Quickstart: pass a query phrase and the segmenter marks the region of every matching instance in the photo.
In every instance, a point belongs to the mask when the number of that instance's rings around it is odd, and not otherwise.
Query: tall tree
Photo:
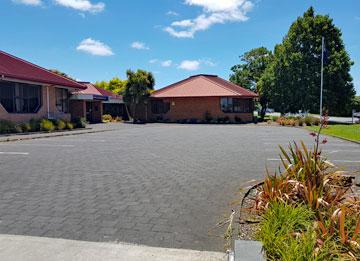
[[[327,15],[315,15],[314,9],[311,6],[307,11],[292,24],[287,34],[284,38],[282,44],[275,47],[273,64],[269,68],[260,81],[263,88],[267,88],[270,98],[271,106],[282,112],[296,112],[299,110],[308,111],[316,113],[319,112],[320,88],[320,77],[322,41],[322,37],[325,37],[326,50],[329,55],[324,68],[324,107],[328,110],[331,115],[345,115],[349,113],[351,106],[351,102],[355,94],[352,78],[350,74],[350,69],[353,63],[345,49],[340,29],[335,26],[332,19]]]
[[[264,118],[267,106],[268,100],[267,93],[260,88],[259,89],[258,83],[264,73],[266,69],[271,63],[273,59],[273,56],[271,51],[264,47],[258,47],[246,52],[240,57],[241,63],[232,67],[231,69],[233,73],[230,76],[230,81],[241,86],[250,90],[258,93],[260,97],[261,113],[262,118]]]
[[[154,88],[155,83],[155,79],[152,73],[142,70],[138,70],[135,72],[129,69],[126,74],[127,74],[127,81],[124,92],[124,102],[131,107],[132,117],[134,122],[138,120],[138,116],[137,109],[140,105],[146,106],[146,102],[151,92]]]
[[[119,95],[123,95],[123,93],[125,89],[126,84],[126,80],[121,80],[120,78],[116,77],[115,77],[108,82],[106,81],[98,81],[94,84],[99,87],[107,90]]]

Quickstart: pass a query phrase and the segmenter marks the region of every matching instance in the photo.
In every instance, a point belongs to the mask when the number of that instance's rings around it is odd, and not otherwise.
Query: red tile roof
[[[74,88],[81,89],[85,89],[85,87],[77,82],[56,74],[48,70],[24,60],[11,55],[0,50],[0,75],[10,79],[26,81],[43,84],[55,85],[58,86]]]
[[[158,98],[188,97],[225,97],[240,97],[255,98],[259,96],[257,94],[235,84],[225,80],[215,75],[210,75],[203,74],[192,76],[186,79],[163,88],[152,93],[151,97]]]
[[[122,99],[122,96],[115,94],[109,91],[96,86],[94,84],[87,82],[81,82],[79,83],[83,85],[87,88],[84,90],[83,90],[72,92],[72,94],[86,94],[93,95],[104,96],[109,97],[113,99]]]

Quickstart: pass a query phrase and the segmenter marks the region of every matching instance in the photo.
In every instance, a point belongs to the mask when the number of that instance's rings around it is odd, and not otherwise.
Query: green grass
[[[314,260],[318,259],[313,257],[313,253],[316,243],[316,238],[312,227],[313,221],[313,212],[309,209],[303,206],[294,207],[292,206],[280,203],[273,203],[263,216],[263,220],[260,225],[260,229],[257,235],[257,237],[263,244],[266,255],[268,260]],[[300,233],[298,237],[294,236],[294,232]]]
[[[328,128],[322,130],[322,134],[325,134],[334,136],[360,142],[360,124],[355,124],[357,125],[329,125]],[[318,131],[319,127],[315,126],[310,126],[312,127],[306,127],[307,129],[315,131]]]

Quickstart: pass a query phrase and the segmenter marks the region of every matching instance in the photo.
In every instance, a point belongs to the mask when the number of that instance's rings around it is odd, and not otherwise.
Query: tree
[[[268,100],[267,93],[261,88],[259,88],[258,84],[266,69],[271,63],[273,59],[273,56],[271,51],[264,47],[259,47],[261,48],[256,48],[244,53],[240,58],[241,59],[241,63],[232,67],[231,69],[233,73],[230,76],[230,81],[236,84],[255,92],[259,94],[260,98],[261,112],[261,117],[264,118],[267,106]]]
[[[132,114],[133,122],[137,121],[138,119],[137,109],[139,105],[146,105],[147,100],[151,92],[154,88],[155,83],[155,79],[152,73],[142,70],[138,70],[135,72],[131,70],[126,71],[127,76],[127,80],[126,85],[124,91],[124,100],[126,104],[130,106]]]
[[[356,112],[360,112],[360,96],[357,96],[353,99],[352,104],[352,110],[353,108]]]
[[[75,81],[76,81],[76,80],[65,73],[56,69],[49,69],[49,71],[56,74],[69,79]]]
[[[324,36],[327,51],[329,55],[328,60],[324,67],[324,108],[332,115],[344,115],[349,114],[351,107],[351,102],[355,94],[352,78],[350,74],[350,69],[353,63],[345,49],[340,29],[335,26],[332,19],[327,15],[315,15],[314,9],[311,6],[307,11],[292,24],[287,34],[284,38],[282,44],[275,47],[273,63],[260,80],[262,87],[267,88],[271,106],[275,109],[281,112],[296,112],[300,110],[318,113],[320,100],[320,76],[322,41],[322,36]]]
[[[100,88],[105,89],[119,95],[122,95],[125,89],[126,84],[126,80],[123,80],[119,79],[121,78],[115,77],[108,82],[104,81],[96,82],[95,85]]]

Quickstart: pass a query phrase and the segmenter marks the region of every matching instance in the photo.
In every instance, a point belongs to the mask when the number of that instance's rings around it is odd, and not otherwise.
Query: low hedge
[[[86,128],[86,122],[84,118],[80,118],[76,119],[72,122],[61,120],[36,119],[32,119],[28,122],[22,123],[17,124],[13,122],[5,120],[0,120],[0,134],[23,133],[43,131],[51,132],[55,130],[71,130],[75,128]]]

